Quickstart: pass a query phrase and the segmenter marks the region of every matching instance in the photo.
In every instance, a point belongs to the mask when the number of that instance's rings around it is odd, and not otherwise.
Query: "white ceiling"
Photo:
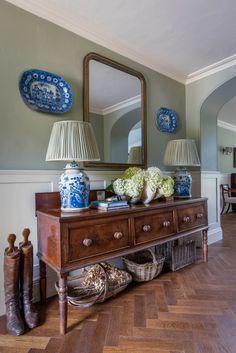
[[[236,0],[147,0],[143,1],[133,0],[29,0],[6,0],[9,2],[57,24],[93,41],[160,72],[181,82],[188,83],[212,72],[236,63]]]
[[[129,105],[141,100],[141,84],[138,78],[127,73],[114,68],[94,60],[90,60],[89,65],[89,107],[91,112],[96,112],[103,115],[105,114],[107,110],[115,110],[125,105]]]

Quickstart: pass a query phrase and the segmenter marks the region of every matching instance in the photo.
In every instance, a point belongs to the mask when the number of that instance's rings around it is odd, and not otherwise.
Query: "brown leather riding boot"
[[[39,325],[39,313],[35,308],[32,302],[33,297],[32,293],[33,287],[33,247],[31,243],[28,239],[30,233],[30,229],[24,229],[22,234],[25,240],[18,245],[21,251],[20,280],[20,286],[21,300],[24,317],[26,323],[29,328],[33,328]]]
[[[14,244],[16,237],[13,233],[8,236],[9,247],[5,249],[4,256],[4,283],[5,295],[6,313],[6,317],[7,327],[9,334],[18,336],[25,332],[25,326],[22,318],[20,313],[19,300],[19,278],[20,256],[20,252],[18,248],[14,246]]]

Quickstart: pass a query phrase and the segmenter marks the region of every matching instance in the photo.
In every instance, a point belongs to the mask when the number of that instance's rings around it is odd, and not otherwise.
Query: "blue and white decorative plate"
[[[73,95],[72,90],[70,86],[64,79],[57,75],[53,74],[49,72],[36,69],[32,69],[24,72],[20,78],[19,87],[20,93],[24,101],[30,108],[34,110],[38,110],[49,113],[64,113],[69,111],[72,105],[73,101]]]
[[[163,132],[170,133],[175,133],[177,128],[177,115],[175,111],[167,108],[161,107],[157,112],[156,120],[156,124],[158,129]]]

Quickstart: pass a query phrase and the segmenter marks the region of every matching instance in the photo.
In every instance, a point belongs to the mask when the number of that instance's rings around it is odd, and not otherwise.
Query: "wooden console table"
[[[139,204],[124,209],[105,211],[90,209],[74,213],[61,213],[59,192],[50,193],[36,193],[36,206],[38,237],[38,255],[40,262],[40,293],[42,302],[46,300],[46,264],[57,272],[59,287],[59,307],[60,333],[65,335],[67,328],[67,276],[70,271],[99,262],[124,255],[189,235],[201,230],[203,245],[203,258],[206,263],[208,256],[207,233],[208,226],[207,207],[207,198],[182,199],[171,201],[156,201],[146,205]]]

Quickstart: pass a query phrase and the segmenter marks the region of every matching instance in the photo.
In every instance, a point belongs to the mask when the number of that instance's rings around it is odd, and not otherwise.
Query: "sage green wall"
[[[52,126],[55,121],[69,119],[82,120],[82,65],[84,56],[91,51],[96,52],[142,72],[146,79],[147,85],[147,123],[148,165],[157,165],[163,169],[162,160],[164,151],[167,141],[171,138],[185,138],[185,86],[146,67],[91,42],[38,17],[24,11],[4,1],[0,1],[0,73],[1,83],[0,106],[0,169],[61,169],[65,163],[51,162],[45,162],[46,151]],[[71,84],[74,94],[74,103],[70,112],[59,116],[33,111],[24,104],[19,94],[18,85],[19,78],[24,70],[35,68],[46,70],[58,74]],[[174,109],[182,120],[177,133],[173,135],[163,134],[156,129],[155,122],[156,111],[162,106]]]
[[[233,153],[229,155],[224,155],[222,152],[222,148],[225,147],[236,147],[236,132],[226,129],[218,127],[217,129],[218,141],[218,168],[220,172],[225,173],[234,173],[236,172],[236,168],[233,167]]]

